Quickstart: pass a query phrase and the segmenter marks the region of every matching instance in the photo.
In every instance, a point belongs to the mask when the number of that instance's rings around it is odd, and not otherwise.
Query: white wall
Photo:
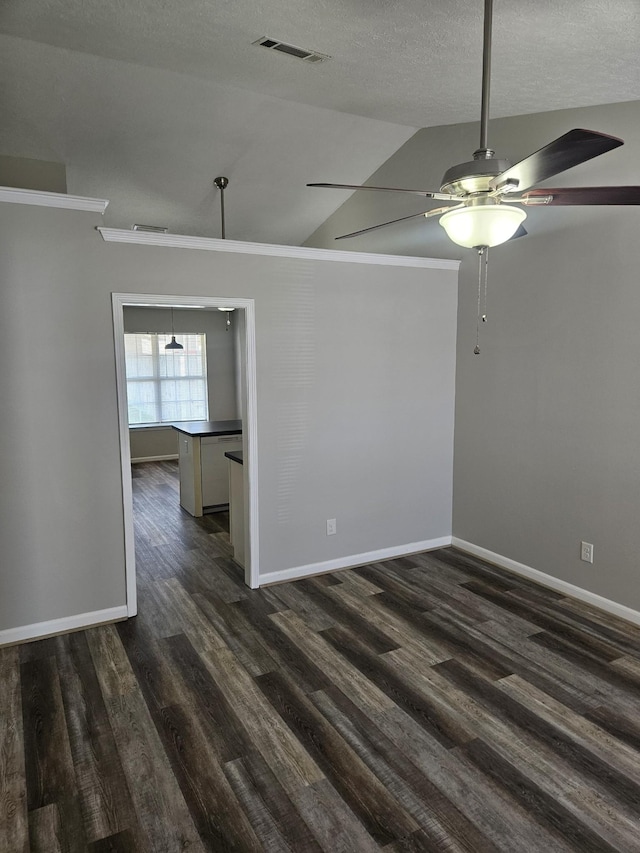
[[[111,300],[111,292],[255,298],[258,405],[260,564],[262,574],[447,536],[451,534],[452,450],[457,289],[457,270],[349,263],[305,257],[283,257],[104,243],[95,230],[99,215],[3,203],[0,207],[0,276],[3,283],[0,352],[5,369],[0,380],[2,399],[0,438],[1,515],[0,630],[121,606],[125,600],[124,555]],[[338,535],[327,538],[324,526],[328,517],[338,518]],[[24,349],[24,339],[38,344]]]

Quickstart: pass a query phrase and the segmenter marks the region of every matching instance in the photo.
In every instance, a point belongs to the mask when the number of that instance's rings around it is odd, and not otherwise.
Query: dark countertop
[[[225,452],[225,457],[240,464],[243,464],[243,451],[233,451]]]
[[[171,424],[174,429],[188,435],[200,437],[204,436],[242,434],[242,420],[222,420],[220,421],[201,421],[179,422]]]

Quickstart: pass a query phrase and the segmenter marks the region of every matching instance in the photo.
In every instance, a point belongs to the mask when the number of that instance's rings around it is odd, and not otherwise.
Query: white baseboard
[[[354,555],[337,559],[285,569],[260,575],[259,580],[260,586],[297,579],[381,561],[424,551],[448,546],[452,544],[451,535],[438,538]]]
[[[29,640],[40,639],[56,635],[126,619],[128,614],[126,605],[76,615],[14,628],[0,630],[0,646],[24,642]]]
[[[552,576],[521,563],[456,537],[452,537],[452,545],[456,548],[516,574],[527,578],[556,591],[591,605],[603,611],[640,626],[640,612],[580,587]]]
[[[170,454],[168,455],[164,455],[141,457],[137,457],[130,460],[132,464],[155,461],[163,461],[178,460],[179,457],[178,454]]]

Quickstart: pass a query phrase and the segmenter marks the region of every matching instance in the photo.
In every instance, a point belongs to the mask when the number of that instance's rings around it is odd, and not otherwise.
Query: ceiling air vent
[[[317,63],[322,62],[331,58],[330,56],[298,47],[267,37],[262,37],[252,44],[263,46],[269,49],[277,51],[311,63]]]
[[[149,232],[154,233],[168,233],[168,228],[163,226],[159,226],[139,224],[135,224],[131,227],[133,231]]]

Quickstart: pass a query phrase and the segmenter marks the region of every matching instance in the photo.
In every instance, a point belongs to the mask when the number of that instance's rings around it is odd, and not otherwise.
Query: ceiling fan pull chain
[[[485,249],[481,246],[478,250],[478,279],[477,302],[476,333],[476,344],[474,348],[474,355],[480,355],[479,340],[479,329],[481,305],[482,281],[482,257]]]
[[[484,250],[485,257],[484,274],[484,312],[482,315],[482,322],[485,323],[487,322],[487,292],[488,274],[489,252],[489,247],[487,246]]]

